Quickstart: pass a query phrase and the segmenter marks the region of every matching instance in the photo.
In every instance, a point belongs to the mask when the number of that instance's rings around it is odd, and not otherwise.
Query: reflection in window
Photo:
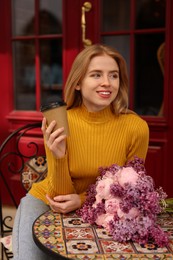
[[[13,36],[17,36],[26,35],[26,33],[24,29],[25,24],[27,24],[30,20],[31,22],[32,17],[34,17],[34,9],[35,1],[33,0],[13,0],[12,2],[11,0],[12,6],[12,30]],[[34,27],[31,28],[33,29],[29,31],[31,32],[28,32],[29,35],[33,35],[34,33]]]
[[[124,35],[120,36],[116,36],[102,37],[102,43],[112,47],[116,49],[124,58],[127,64],[128,71],[129,71],[130,61],[130,52],[129,48],[130,44],[130,37],[127,35]]]
[[[60,98],[62,94],[62,39],[47,39],[45,40],[41,40],[40,43],[40,78],[41,96],[41,100],[42,106],[44,103],[57,101],[59,95]]]
[[[136,1],[137,6],[136,25],[136,29],[153,28],[158,28],[165,27],[165,17],[166,5],[165,0],[146,0],[144,1]]]
[[[162,43],[165,42],[165,24],[166,0],[139,0],[135,1],[125,0],[109,0],[111,1],[102,0],[101,17],[101,38],[102,42],[116,48],[124,57],[126,59],[129,72],[130,48],[134,50],[134,57],[131,56],[131,60],[135,67],[131,69],[134,71],[134,75],[130,75],[133,86],[131,84],[130,88],[134,89],[134,93],[132,93],[134,97],[131,103],[133,107],[131,108],[141,115],[152,115],[157,116],[164,115],[159,111],[163,111],[164,75],[159,63],[157,55],[158,50]],[[161,32],[157,32],[159,28]]]
[[[37,28],[35,22],[36,16],[34,16],[24,25],[25,18],[23,16],[23,24],[22,31],[21,35],[27,36],[28,35],[32,35],[32,40],[25,38],[22,39],[18,38],[14,43],[14,55],[14,59],[15,83],[15,108],[18,110],[36,110],[37,105],[36,104],[37,100],[36,95],[36,84],[39,84],[40,88],[40,96],[41,98],[40,103],[48,102],[50,100],[55,101],[62,96],[62,35],[60,34],[62,31],[62,21],[58,20],[56,15],[54,15],[55,10],[51,13],[50,11],[44,9],[39,12],[38,16],[39,20],[39,28]],[[38,31],[43,35],[41,39]],[[45,7],[44,1],[42,1],[42,6]],[[40,81],[36,82],[36,79],[40,79]],[[58,3],[55,0],[54,3]],[[38,85],[37,90],[38,92]]]
[[[153,115],[157,116],[159,112],[162,103],[163,97],[163,74],[160,67],[157,57],[157,51],[160,46],[164,41],[164,34],[147,35],[140,35],[136,36],[136,60],[135,87],[136,85],[135,92],[135,111],[140,114],[147,115]]]
[[[130,0],[112,0],[106,1],[108,0],[102,0],[102,8],[101,13],[102,11],[102,16],[101,23],[102,21],[102,26],[101,30],[104,32],[108,31],[121,30],[128,30],[130,25],[130,11],[129,13],[130,7]]]
[[[14,79],[15,89],[15,108],[18,110],[27,110],[31,109],[35,110],[36,108],[35,87],[35,45],[33,40],[30,40],[26,41],[17,41],[13,43],[13,47],[14,69],[14,75],[15,81]]]
[[[62,1],[52,0],[46,1],[48,0],[40,0],[40,9],[39,22],[40,26],[39,30],[39,34],[61,34],[62,32]]]
[[[40,67],[41,79],[41,85],[43,89],[57,89],[55,88],[62,85],[62,57],[61,53],[62,45],[62,40],[60,39],[50,39],[48,40],[41,40],[40,43],[40,59],[41,63]]]
[[[135,74],[135,111],[140,114],[147,115],[151,115],[158,116],[163,102],[164,82],[164,76],[159,63],[157,55],[158,50],[161,45],[165,40],[165,36],[164,32],[160,33],[154,32],[156,33],[146,34],[148,33],[136,35],[135,40],[135,63],[136,67]],[[161,0],[157,1],[153,0],[146,0],[144,1],[136,1],[137,3],[136,28],[138,29],[165,28],[165,16],[166,4],[165,0]]]

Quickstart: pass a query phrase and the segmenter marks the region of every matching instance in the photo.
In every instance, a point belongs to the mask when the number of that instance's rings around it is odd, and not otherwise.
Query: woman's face
[[[97,56],[92,59],[89,65],[84,78],[76,88],[76,89],[81,91],[81,92],[83,103],[86,107],[89,112],[94,112],[99,111],[109,106],[116,97],[118,93],[119,87],[119,68],[117,62],[111,57],[107,55],[103,55],[101,56]]]

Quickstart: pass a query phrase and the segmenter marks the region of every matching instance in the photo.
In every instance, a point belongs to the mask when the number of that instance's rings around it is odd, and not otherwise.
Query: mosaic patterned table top
[[[160,248],[153,244],[138,245],[140,244],[130,242],[126,243],[119,243],[112,240],[112,237],[107,234],[104,229],[99,228],[83,222],[75,213],[66,214],[64,215],[53,212],[50,210],[41,215],[35,222],[33,226],[33,230],[34,240],[48,253],[51,251],[54,255],[59,254],[67,258],[78,260],[110,260],[114,259],[129,260],[133,259],[136,260],[141,259],[143,260],[148,259],[161,260],[159,259],[169,260],[173,260],[173,213],[165,213],[158,217],[158,222],[165,231],[170,233],[170,241],[168,247]]]

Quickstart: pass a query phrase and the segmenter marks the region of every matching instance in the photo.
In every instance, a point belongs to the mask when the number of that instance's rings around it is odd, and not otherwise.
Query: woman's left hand
[[[81,206],[81,202],[80,197],[78,194],[70,194],[66,195],[61,195],[57,196],[52,199],[48,196],[50,195],[46,195],[46,197],[49,202],[50,208],[54,211],[60,213],[64,213],[62,214],[68,213],[77,209]]]

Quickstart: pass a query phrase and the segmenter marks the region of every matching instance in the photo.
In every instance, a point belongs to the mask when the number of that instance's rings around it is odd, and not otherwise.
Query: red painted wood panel
[[[173,138],[173,85],[173,35],[172,31],[173,25],[173,0],[167,0],[166,20],[166,28],[164,29],[166,34],[165,71],[164,106],[165,116],[160,118],[156,117],[149,117],[145,116],[144,119],[148,122],[150,130],[150,144],[149,151],[147,156],[146,165],[148,172],[154,179],[157,186],[163,186],[170,197],[173,197],[172,165],[173,157],[172,158]],[[0,117],[1,121],[0,132],[0,144],[8,134],[22,125],[24,125],[30,122],[38,122],[42,120],[42,114],[38,111],[14,111],[13,76],[12,60],[11,33],[11,0],[0,0],[0,15],[2,23],[0,27],[0,77],[1,81],[0,88],[1,92],[0,99]],[[81,38],[81,8],[85,0],[63,0],[63,73],[64,83],[66,79],[73,61],[78,52],[83,48]],[[100,26],[100,0],[91,0],[92,6],[91,12],[87,13],[87,23],[89,28],[87,31],[87,38],[91,39],[93,43],[99,42],[101,37]],[[135,1],[132,0],[131,11],[132,9],[131,26],[133,28],[134,18],[134,8]],[[132,37],[130,51],[132,58],[133,57],[135,47]],[[38,142],[41,146],[39,133],[32,132],[32,135],[35,141],[38,137]],[[133,60],[131,57],[130,63],[131,67],[130,74],[134,73]],[[133,106],[133,91],[131,91],[130,94],[130,105]],[[133,86],[134,76],[132,74],[130,84],[131,84],[131,90],[133,90]],[[123,34],[127,32],[114,32],[114,34]],[[130,29],[131,36],[135,32]],[[139,29],[136,33],[142,33]]]

